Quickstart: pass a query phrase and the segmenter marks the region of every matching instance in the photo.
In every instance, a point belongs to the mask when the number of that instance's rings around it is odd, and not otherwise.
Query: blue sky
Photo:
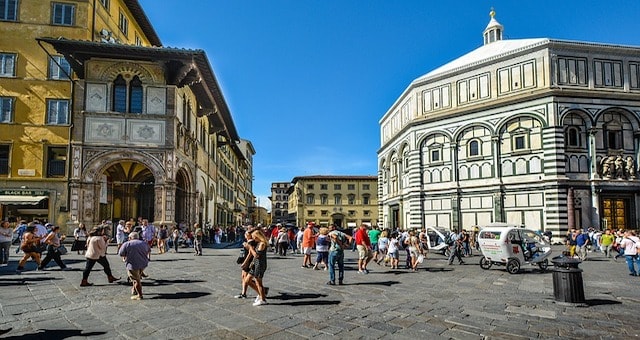
[[[412,80],[482,45],[482,32],[489,21],[489,10],[494,7],[497,19],[504,27],[504,39],[548,38],[632,45],[640,45],[640,1],[610,0],[525,1],[505,0],[433,1],[419,0],[212,0],[139,0],[165,47],[204,49],[215,72],[241,138],[250,140],[255,147],[253,191],[262,206],[270,207],[269,197],[271,182],[290,181],[294,176],[316,175],[377,175],[377,151],[380,146],[378,121]]]

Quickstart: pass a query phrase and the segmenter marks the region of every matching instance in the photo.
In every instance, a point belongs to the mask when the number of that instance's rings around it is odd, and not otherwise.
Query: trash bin
[[[584,289],[583,285],[582,274],[583,270],[578,267],[582,260],[561,255],[552,258],[551,262],[555,265],[552,273],[553,283],[554,297],[556,301],[570,303],[581,304],[585,303]]]

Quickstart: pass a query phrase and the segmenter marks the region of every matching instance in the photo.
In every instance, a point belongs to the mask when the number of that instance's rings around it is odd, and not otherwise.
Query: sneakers
[[[268,303],[264,300],[259,299],[257,300],[253,303],[253,306],[258,306],[267,304]]]
[[[344,285],[343,281],[341,280],[339,280],[338,285]]]
[[[246,294],[241,294],[243,293],[236,295],[235,294],[234,298],[242,299],[246,299],[247,298]]]
[[[141,300],[144,298],[140,295],[136,295],[138,294],[131,296],[131,298],[129,299],[134,300]]]
[[[330,285],[335,285],[335,282],[333,281],[329,281],[325,284]]]

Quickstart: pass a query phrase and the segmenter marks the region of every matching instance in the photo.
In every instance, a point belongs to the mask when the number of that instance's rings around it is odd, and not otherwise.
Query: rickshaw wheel
[[[548,269],[549,262],[548,259],[546,259],[538,263],[540,270],[545,271]]]
[[[492,263],[490,260],[483,256],[480,260],[480,267],[485,270],[487,270],[491,268],[492,267]]]
[[[506,267],[507,271],[511,274],[517,274],[520,270],[520,264],[518,260],[512,258],[507,261]]]

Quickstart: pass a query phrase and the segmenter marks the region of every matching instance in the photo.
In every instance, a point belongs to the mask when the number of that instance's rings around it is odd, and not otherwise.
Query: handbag
[[[241,264],[245,261],[247,254],[247,252],[245,248],[242,248],[238,257],[236,261],[238,263],[236,264]]]
[[[86,250],[86,241],[76,240],[75,239],[71,247],[71,251],[82,251]]]
[[[61,254],[59,255],[63,255],[67,254],[68,250],[67,249],[64,245],[60,245],[60,246],[56,248],[56,251]]]
[[[417,258],[417,262],[419,263],[423,263],[424,259],[424,255],[423,254],[419,254]]]

